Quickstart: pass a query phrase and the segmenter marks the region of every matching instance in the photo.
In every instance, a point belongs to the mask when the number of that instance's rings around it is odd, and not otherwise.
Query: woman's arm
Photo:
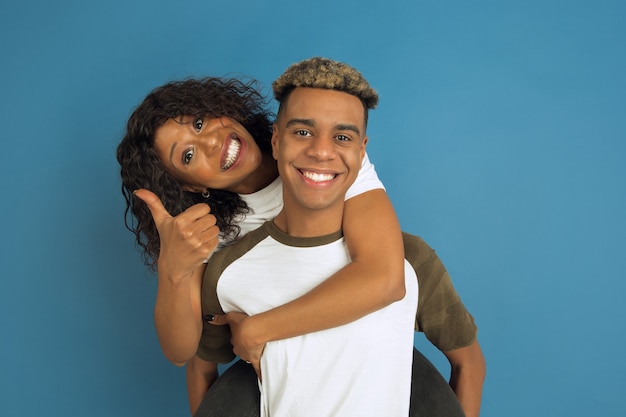
[[[190,276],[178,279],[175,275],[164,271],[161,266],[163,262],[159,261],[159,272],[156,303],[154,310],[154,320],[158,338],[165,357],[177,366],[182,366],[195,355],[202,332],[201,307],[201,283],[204,272],[205,266],[198,267]]]
[[[254,364],[258,362],[262,349],[266,342],[288,338],[334,327],[351,322],[403,298],[405,293],[404,280],[404,250],[400,228],[392,206],[384,190],[375,189],[349,199],[345,204],[343,229],[351,256],[353,261],[310,292],[291,302],[263,313],[238,320],[237,330],[233,332],[233,344],[238,355]],[[228,315],[215,319],[215,325],[229,322]]]
[[[466,347],[444,352],[450,363],[451,369],[450,385],[454,391],[465,413],[466,417],[478,417],[479,415],[482,393],[482,389],[486,373],[486,366],[484,357],[477,340],[470,345]]]
[[[186,373],[188,393],[188,398],[190,407],[191,415],[195,414],[209,388],[217,378],[218,374],[217,369],[217,363],[205,361],[196,356],[195,356],[187,363]]]
[[[138,190],[134,194],[148,205],[159,233],[161,247],[158,262],[158,285],[154,316],[157,333],[164,355],[176,365],[182,365],[195,355],[202,330],[201,307],[201,283],[206,266],[204,262],[216,247],[218,230],[215,224],[215,217],[211,215],[207,204],[199,204],[191,207],[176,217],[172,217],[166,210],[157,196],[148,190]]]

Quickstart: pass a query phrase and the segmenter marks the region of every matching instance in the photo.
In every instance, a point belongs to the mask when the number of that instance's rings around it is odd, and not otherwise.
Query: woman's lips
[[[224,154],[222,166],[222,170],[227,170],[232,167],[237,160],[239,156],[242,147],[240,139],[238,138],[236,134],[232,134],[229,138],[227,148]]]

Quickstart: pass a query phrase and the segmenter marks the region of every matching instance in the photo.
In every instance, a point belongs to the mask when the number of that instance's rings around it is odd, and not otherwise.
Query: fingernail
[[[214,315],[210,314],[206,314],[208,315],[203,316],[203,319],[209,322],[213,321],[214,319]]]

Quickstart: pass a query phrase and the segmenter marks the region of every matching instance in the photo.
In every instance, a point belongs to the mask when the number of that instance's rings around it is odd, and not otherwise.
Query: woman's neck
[[[246,181],[246,189],[242,192],[238,192],[241,194],[250,194],[261,190],[271,184],[279,175],[277,165],[271,154],[263,152],[261,162],[259,166],[250,176],[248,181]]]

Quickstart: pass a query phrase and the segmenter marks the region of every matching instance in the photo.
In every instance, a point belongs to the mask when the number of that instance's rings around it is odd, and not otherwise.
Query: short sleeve
[[[230,344],[231,336],[230,327],[226,325],[222,326],[213,325],[203,319],[203,330],[196,353],[198,357],[206,361],[221,363],[229,363],[235,356],[231,342]],[[224,255],[228,252],[226,249],[214,253],[206,268],[203,279],[201,296],[202,300],[202,313],[203,317],[210,314],[224,314],[217,295],[217,285],[224,261]]]
[[[221,363],[227,363],[231,361],[235,358],[235,354],[233,352],[233,348],[230,342],[231,337],[229,325],[220,326],[212,325],[208,322],[204,322],[203,327],[203,331],[196,354],[197,356],[206,361]]]
[[[202,315],[217,314],[225,314],[217,293],[218,281],[226,268],[265,238],[268,234],[267,227],[260,227],[245,236],[234,244],[214,253],[207,265],[204,274],[201,293]],[[196,354],[203,360],[220,363],[227,363],[235,358],[231,341],[230,326],[217,326],[204,321],[202,334]]]
[[[346,193],[345,201],[360,194],[376,189],[385,189],[383,184],[379,179],[374,166],[369,160],[367,153],[366,153],[357,177],[355,181]]]
[[[467,311],[455,289],[448,273],[433,249],[428,246],[421,238],[403,233],[405,245],[405,256],[414,268],[418,277],[419,293],[418,308],[416,318],[416,330],[424,333],[428,340],[443,352],[453,350],[471,345],[477,338],[477,328],[471,314]]]

